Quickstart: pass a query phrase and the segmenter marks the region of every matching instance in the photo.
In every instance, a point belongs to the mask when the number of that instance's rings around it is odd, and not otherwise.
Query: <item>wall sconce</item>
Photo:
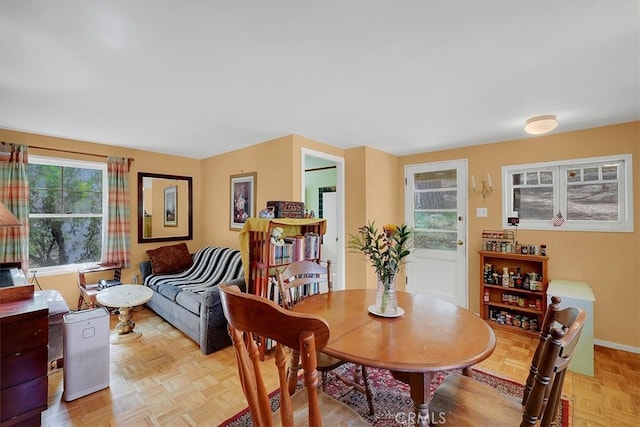
[[[474,194],[477,192],[483,196],[483,200],[486,200],[486,196],[491,193],[492,193],[493,189],[492,181],[489,173],[487,173],[487,180],[482,180],[481,184],[481,188],[478,190],[476,188],[475,178],[472,174],[472,189]]]

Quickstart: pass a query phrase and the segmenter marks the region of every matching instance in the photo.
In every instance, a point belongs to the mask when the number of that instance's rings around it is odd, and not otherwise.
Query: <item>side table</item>
[[[104,289],[98,292],[96,298],[98,303],[104,306],[109,307],[118,308],[119,312],[119,322],[116,326],[115,331],[111,337],[111,343],[116,344],[129,342],[138,339],[142,334],[138,332],[134,332],[135,323],[132,319],[131,309],[136,306],[141,305],[151,300],[153,293],[151,289],[142,285],[125,284]]]
[[[121,265],[96,265],[98,266],[87,268],[78,269],[78,283],[80,295],[79,296],[77,309],[80,310],[85,302],[89,308],[95,308],[96,296],[99,292],[98,287],[98,283],[87,283],[86,274],[91,273],[97,273],[107,271],[113,271],[113,278],[116,280],[120,280],[121,276]]]

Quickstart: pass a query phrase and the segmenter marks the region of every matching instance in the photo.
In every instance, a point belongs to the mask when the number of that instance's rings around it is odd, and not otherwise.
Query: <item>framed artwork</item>
[[[164,227],[177,227],[177,186],[164,187]]]
[[[256,172],[236,175],[231,175],[230,180],[230,230],[238,231],[241,229],[248,218],[256,216],[255,201],[257,178]]]

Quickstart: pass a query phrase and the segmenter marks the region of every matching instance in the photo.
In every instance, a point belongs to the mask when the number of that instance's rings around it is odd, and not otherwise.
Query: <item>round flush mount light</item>
[[[543,115],[528,119],[524,128],[525,132],[535,135],[539,135],[547,133],[553,130],[557,127],[558,123],[555,115]]]

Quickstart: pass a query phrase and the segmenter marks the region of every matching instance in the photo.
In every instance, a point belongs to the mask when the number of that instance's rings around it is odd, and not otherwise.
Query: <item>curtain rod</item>
[[[336,169],[336,166],[327,166],[325,167],[320,167],[308,169],[305,170],[305,172],[312,172],[331,169]]]
[[[65,153],[83,155],[103,158],[107,158],[111,156],[101,154],[89,153],[79,151],[59,149],[56,148],[44,147],[33,145],[28,145],[28,147],[36,149],[46,150]],[[128,162],[128,166],[130,167],[131,163],[136,159],[130,158],[127,158]],[[1,144],[6,145],[7,143],[2,140]]]

